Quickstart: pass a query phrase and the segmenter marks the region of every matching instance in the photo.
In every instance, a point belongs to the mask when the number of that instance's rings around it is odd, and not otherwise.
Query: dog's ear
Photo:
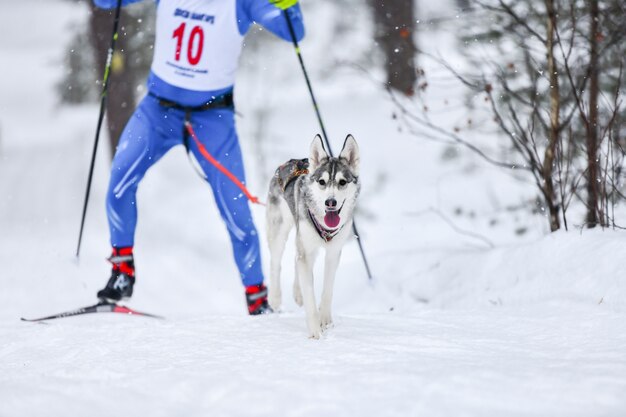
[[[359,172],[359,166],[360,160],[359,149],[355,139],[352,135],[348,134],[346,138],[341,152],[339,157],[345,159],[353,172],[357,177]]]
[[[309,162],[309,168],[310,172],[314,172],[323,162],[329,158],[329,156],[325,149],[322,141],[322,137],[318,134],[314,139],[311,145],[310,151]]]

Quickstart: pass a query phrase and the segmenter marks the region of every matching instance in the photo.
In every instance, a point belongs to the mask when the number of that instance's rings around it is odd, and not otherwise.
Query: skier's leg
[[[113,160],[106,202],[106,208],[110,231],[111,245],[116,248],[133,246],[137,217],[136,193],[139,184],[148,169],[162,157],[176,142],[167,136],[171,118],[164,117],[168,112],[161,107],[152,97],[146,97],[139,106],[131,117],[122,134]],[[175,133],[182,138],[182,132],[179,124]]]
[[[107,215],[109,223],[111,243],[113,247],[112,254],[109,260],[112,265],[112,273],[106,285],[97,295],[99,299],[110,302],[114,302],[132,297],[135,280],[135,269],[133,253],[134,235],[137,220],[136,193],[138,185],[148,168],[158,161],[163,154],[174,145],[182,142],[182,112],[175,113],[169,110],[164,110],[153,97],[146,97],[131,117],[124,130],[120,139],[112,165],[109,187],[107,197]]]
[[[258,236],[250,210],[248,200],[238,187],[219,171],[202,156],[194,142],[190,138],[189,145],[191,151],[201,167],[212,187],[216,202],[221,215],[227,227],[231,239],[234,256],[242,282],[247,287],[258,286],[263,283],[259,242]],[[217,109],[204,112],[194,113],[191,120],[197,136],[204,146],[218,161],[238,178],[241,182],[245,183],[245,174],[241,152],[235,127],[233,111],[228,109]]]

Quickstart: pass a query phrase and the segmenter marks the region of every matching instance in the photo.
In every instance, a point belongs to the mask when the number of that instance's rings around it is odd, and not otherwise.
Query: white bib
[[[228,87],[234,84],[237,65],[242,48],[243,37],[239,32],[236,13],[236,0],[159,0],[157,11],[155,50],[151,69],[153,73],[168,83],[181,88],[199,91],[217,90]]]

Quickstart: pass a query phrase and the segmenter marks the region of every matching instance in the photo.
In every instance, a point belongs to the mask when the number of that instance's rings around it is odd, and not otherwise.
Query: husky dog
[[[305,307],[309,337],[318,339],[323,331],[332,324],[331,308],[333,284],[343,246],[352,232],[352,217],[360,187],[359,178],[359,150],[355,140],[350,134],[346,137],[343,148],[338,158],[330,157],[324,148],[321,136],[317,135],[311,145],[309,158],[300,160],[292,159],[278,168],[270,184],[266,215],[267,233],[271,260],[269,298],[270,306],[275,310],[280,307],[282,297],[280,284],[281,260],[290,230],[296,225],[296,264],[293,294],[297,304]],[[315,299],[313,269],[318,250],[322,247],[326,250],[322,299],[318,310]]]

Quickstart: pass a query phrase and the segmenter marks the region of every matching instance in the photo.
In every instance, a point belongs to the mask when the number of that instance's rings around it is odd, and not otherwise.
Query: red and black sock
[[[135,272],[133,253],[133,247],[123,247],[119,248],[113,247],[112,254],[109,260],[113,265],[113,270],[118,271],[134,278]]]
[[[248,286],[245,289],[248,308],[249,313],[253,313],[263,306],[267,304],[267,295],[268,293],[267,288],[262,282],[261,284]]]

